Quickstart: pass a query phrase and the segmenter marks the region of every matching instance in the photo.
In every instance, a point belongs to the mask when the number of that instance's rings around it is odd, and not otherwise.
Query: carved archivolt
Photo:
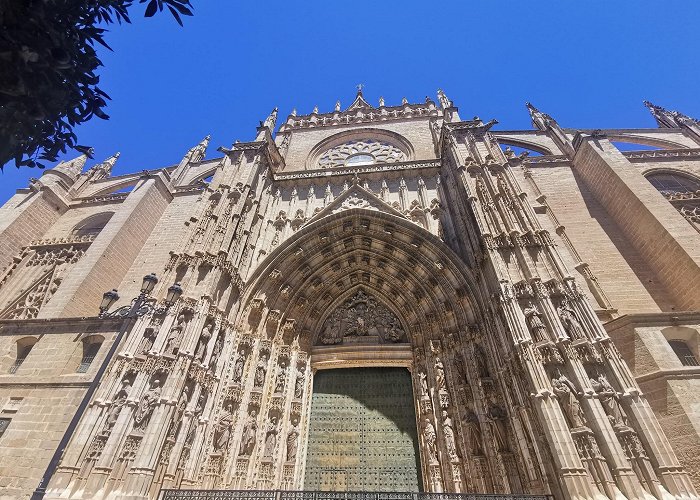
[[[331,168],[335,167],[381,163],[389,163],[406,161],[407,157],[406,153],[396,146],[388,142],[369,138],[363,138],[349,141],[331,148],[321,155],[318,161],[318,168]]]
[[[354,295],[334,310],[324,323],[321,332],[318,343],[327,345],[345,343],[351,338],[356,342],[362,337],[382,343],[388,342],[393,343],[406,342],[406,334],[397,317],[384,306],[377,302],[374,297],[361,290]]]

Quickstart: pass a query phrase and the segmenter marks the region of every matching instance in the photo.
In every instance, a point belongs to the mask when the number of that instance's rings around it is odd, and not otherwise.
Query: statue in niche
[[[576,389],[573,384],[565,375],[561,374],[558,378],[552,378],[553,391],[558,397],[571,428],[576,428],[585,426],[585,416],[576,394]]]
[[[489,409],[489,414],[492,431],[496,444],[497,451],[506,451],[510,448],[508,446],[507,419],[507,415],[505,411],[501,406],[495,405],[491,405]]]
[[[427,376],[425,372],[424,371],[420,371],[418,375],[419,375],[420,386],[421,390],[421,398],[426,400],[429,396],[428,387]]]
[[[437,455],[437,437],[434,425],[432,423],[429,418],[426,418],[424,422],[424,426],[423,430],[426,448],[430,464],[438,464]]]
[[[207,352],[207,347],[212,335],[213,325],[212,323],[207,323],[204,327],[200,336],[196,349],[195,353],[195,357],[199,362],[203,362]]]
[[[284,367],[280,366],[278,369],[278,371],[275,383],[275,393],[280,394],[284,393],[286,375],[286,371]]]
[[[477,415],[471,410],[469,410],[466,415],[465,419],[465,423],[468,430],[469,441],[471,445],[471,453],[475,456],[483,456],[482,439],[480,426]]]
[[[287,436],[286,445],[287,445],[286,452],[286,462],[295,462],[298,450],[298,440],[299,434],[295,425],[290,430]]]
[[[443,409],[442,413],[443,425],[443,434],[445,438],[445,442],[447,451],[451,461],[458,461],[459,459],[453,426],[452,419],[447,411]]]
[[[160,380],[156,378],[151,385],[148,391],[145,392],[140,399],[134,413],[134,423],[133,430],[142,432],[145,431],[154,411],[160,400],[161,390]]]
[[[234,365],[233,372],[233,378],[234,382],[239,383],[241,381],[245,365],[246,359],[245,353],[242,351],[240,351]]]
[[[304,382],[304,374],[301,369],[297,365],[296,377],[295,381],[294,396],[295,399],[301,399],[303,394]]]
[[[212,350],[212,354],[209,363],[209,368],[214,371],[216,370],[219,358],[221,354],[223,348],[224,340],[224,335],[219,334],[215,343]]]
[[[585,339],[585,334],[583,328],[576,315],[567,298],[563,298],[557,308],[557,312],[565,330],[570,339],[575,340]]]
[[[258,388],[263,386],[265,378],[267,366],[268,356],[266,352],[262,352],[258,361],[255,372],[254,381],[254,387]]]
[[[445,377],[444,366],[442,362],[439,357],[435,357],[435,364],[436,382],[439,393],[447,394],[446,382]]]
[[[190,387],[186,384],[175,406],[175,410],[171,424],[168,433],[168,437],[173,437],[175,436],[180,425],[185,411],[189,401],[190,393]]]
[[[215,452],[225,451],[227,450],[231,435],[231,430],[233,423],[233,408],[231,402],[226,402],[225,407],[218,419],[214,427],[213,442],[213,447]]]
[[[154,328],[146,328],[138,348],[137,352],[141,354],[145,354],[149,352],[154,344],[156,338],[156,334]]]
[[[535,342],[541,342],[547,339],[547,329],[542,320],[542,315],[531,301],[526,308],[523,310],[529,330]]]
[[[206,405],[208,397],[208,394],[206,390],[202,390],[199,397],[196,405],[195,412],[197,414],[201,414],[203,411]]]
[[[268,424],[266,432],[263,455],[263,458],[272,458],[276,447],[278,430],[277,427],[277,417],[272,415]]]
[[[164,348],[165,354],[175,355],[179,352],[180,344],[181,346],[182,336],[187,322],[187,318],[184,312],[180,312],[176,320],[176,322],[169,331]]]
[[[474,354],[476,367],[480,377],[483,378],[490,378],[490,374],[489,372],[485,353],[483,349],[479,344],[474,347]]]
[[[121,387],[114,397],[105,420],[105,427],[103,433],[106,434],[113,428],[124,405],[128,397],[128,394],[131,387],[129,380],[125,378],[121,383]]]
[[[597,379],[591,377],[590,380],[593,390],[597,393],[610,422],[613,427],[623,426],[627,426],[627,418],[625,413],[620,404],[618,394],[611,385],[604,374],[600,373]]]
[[[256,417],[258,412],[255,409],[251,410],[243,429],[239,455],[244,456],[250,456],[252,453],[256,443],[257,426]]]

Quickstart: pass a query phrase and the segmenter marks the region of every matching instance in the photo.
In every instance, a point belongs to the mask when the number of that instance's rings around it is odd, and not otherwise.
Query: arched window
[[[646,176],[647,180],[692,224],[700,231],[700,180],[690,176],[680,173],[663,171],[665,172],[659,172],[651,173]]]
[[[71,232],[71,236],[76,237],[91,236],[95,236],[101,232],[101,231],[106,225],[114,214],[114,212],[103,212],[88,217],[76,225]]]
[[[33,347],[39,340],[34,337],[26,337],[21,339],[16,342],[16,355],[14,363],[10,367],[9,373],[14,374],[19,368],[23,363],[31,351]]]
[[[700,364],[692,351],[686,342],[687,341],[681,340],[676,339],[674,340],[669,340],[668,342],[671,347],[676,355],[684,366],[700,366]]]
[[[92,335],[82,340],[82,346],[83,352],[81,361],[76,370],[77,373],[86,373],[91,365],[103,343],[104,339],[102,336],[96,335]]]

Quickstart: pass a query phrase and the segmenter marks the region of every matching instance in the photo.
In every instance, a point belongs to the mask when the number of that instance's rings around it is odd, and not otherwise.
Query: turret
[[[552,118],[549,114],[542,112],[529,102],[525,103],[531,118],[533,126],[538,130],[549,133],[549,134],[563,152],[569,156],[573,156],[575,154],[575,150],[571,141],[560,126],[556,120]]]
[[[679,128],[687,130],[693,138],[700,143],[700,122],[697,120],[677,111],[670,111],[660,106],[657,106],[646,100],[642,102],[649,110],[660,128]]]
[[[177,186],[184,176],[187,168],[190,164],[201,162],[204,158],[210,141],[210,137],[208,134],[202,141],[195,146],[189,149],[171,176],[173,184]]]

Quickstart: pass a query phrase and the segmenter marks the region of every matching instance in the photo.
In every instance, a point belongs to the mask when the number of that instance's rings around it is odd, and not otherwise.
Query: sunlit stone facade
[[[259,125],[254,141],[236,142],[214,159],[205,159],[208,137],[189,151],[178,165],[111,177],[116,156],[86,169],[86,157],[59,164],[12,197],[0,211],[0,491],[5,498],[157,498],[162,489],[393,491],[551,495],[568,499],[691,499],[700,483],[700,369],[697,365],[700,311],[700,125],[690,117],[648,104],[660,128],[612,130],[569,130],[529,104],[534,130],[498,131],[495,120],[461,119],[456,106],[440,91],[436,102],[370,105],[359,91],[350,107],[302,116],[294,113],[276,130],[277,110]],[[98,318],[104,291],[118,289],[119,300]],[[143,275],[156,272],[158,284],[141,294]],[[172,296],[174,282],[184,293]]]

